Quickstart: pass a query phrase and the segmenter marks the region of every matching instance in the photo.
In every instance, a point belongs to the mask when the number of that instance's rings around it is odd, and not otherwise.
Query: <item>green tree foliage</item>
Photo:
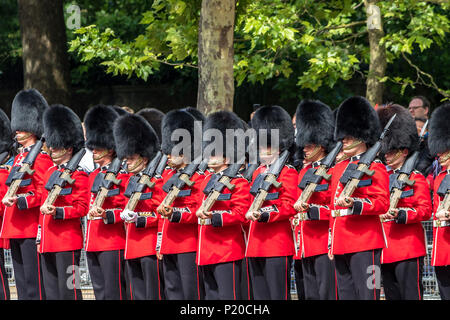
[[[332,88],[340,82],[359,76],[366,77],[369,59],[366,19],[363,2],[359,1],[269,0],[242,0],[237,3],[235,34],[235,78],[239,86],[245,82],[252,84],[263,83],[272,79],[288,79],[295,82],[298,89],[308,89],[315,92],[322,87]],[[164,63],[178,68],[197,67],[198,22],[201,0],[154,0],[150,9],[142,13],[140,23],[146,29],[131,41],[119,35],[114,28],[90,25],[76,31],[77,36],[70,44],[70,51],[80,54],[82,62],[100,61],[109,74],[134,76],[146,80]],[[415,56],[432,56],[435,50],[449,43],[449,1],[435,1],[399,0],[399,1],[379,1],[385,34],[382,41],[387,50],[388,68],[386,76],[381,80],[395,85],[400,88],[400,94],[404,94],[406,88],[413,88],[417,85],[424,85],[438,91],[440,95],[449,98],[450,90],[444,90],[434,78],[435,70],[417,64]],[[401,72],[391,67],[400,63],[408,67]]]

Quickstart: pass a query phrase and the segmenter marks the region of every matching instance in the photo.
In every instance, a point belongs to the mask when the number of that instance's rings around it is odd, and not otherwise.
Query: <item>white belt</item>
[[[433,220],[433,226],[436,227],[446,227],[450,226],[450,222],[449,220],[443,221],[437,220]]]
[[[100,220],[104,218],[101,217],[92,217],[89,215],[87,215],[87,220]]]
[[[210,218],[206,219],[198,218],[198,224],[201,225],[211,225],[211,220]]]
[[[380,217],[381,222],[384,222],[382,223],[386,222],[395,221],[395,219],[389,219],[385,218],[387,219]]]
[[[352,215],[352,210],[350,209],[339,209],[337,210],[332,210],[331,213],[332,217],[340,217],[345,216]]]

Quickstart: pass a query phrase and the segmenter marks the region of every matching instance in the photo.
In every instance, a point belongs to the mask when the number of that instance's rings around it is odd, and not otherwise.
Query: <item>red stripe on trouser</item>
[[[6,290],[5,287],[3,273],[1,272],[1,268],[0,270],[0,274],[3,288],[4,296],[5,300],[7,300]]]
[[[159,269],[159,260],[156,256],[157,275],[158,279],[158,294],[159,300],[162,300],[161,297],[160,280]]]
[[[199,275],[199,268],[197,265],[197,286],[198,296],[198,300],[200,300],[200,290]]]
[[[235,262],[233,262],[233,288],[234,300],[236,300],[235,284]]]
[[[334,273],[335,273],[335,299],[338,300],[338,291],[337,280],[337,276],[336,269]]]
[[[285,278],[286,288],[285,286],[286,291],[286,295],[285,297],[287,301],[288,295],[288,278],[287,263],[287,257],[285,257],[286,270],[285,271]]]
[[[423,300],[422,299],[420,291],[420,280],[419,282],[420,276],[419,259],[418,257],[417,259],[417,284],[418,292],[419,300]]]
[[[250,291],[250,285],[249,272],[248,259],[246,258],[245,257],[246,261],[246,265],[247,281],[248,296],[248,300],[250,300],[251,296]]]
[[[120,250],[118,250],[118,264],[119,270],[118,274],[119,280],[118,278],[119,291],[119,295],[121,301],[122,299],[121,282],[121,263],[120,254]]]
[[[39,292],[40,300],[42,300],[41,284],[40,273],[40,264],[39,253],[37,253],[38,265],[38,276]]]
[[[375,285],[374,286],[374,300],[376,300],[376,285],[375,272],[374,268],[375,270],[374,266],[375,268],[374,259],[374,250],[372,250],[373,262],[372,267],[373,265],[373,273],[372,273],[374,276],[373,280]]]
[[[72,259],[72,263],[73,271],[72,269],[73,276],[73,280],[74,294],[75,300],[77,300],[76,283],[75,276],[75,272],[74,255],[74,250],[72,253],[73,257]]]

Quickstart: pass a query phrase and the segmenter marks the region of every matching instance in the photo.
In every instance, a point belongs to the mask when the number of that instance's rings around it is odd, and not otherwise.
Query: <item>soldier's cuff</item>
[[[147,219],[148,218],[139,216],[138,218],[137,216],[137,219],[135,223],[136,223],[136,228],[145,228],[147,223]]]
[[[56,210],[56,212],[54,216],[52,217],[56,220],[64,220],[65,218],[65,212],[64,208],[60,207],[57,207]]]
[[[103,220],[105,224],[113,224],[117,221],[115,221],[115,216],[114,212],[110,210],[106,210],[105,213],[105,218]]]
[[[17,199],[16,205],[19,210],[24,210],[28,209],[28,205],[27,200],[25,196],[19,196]]]
[[[179,211],[173,211],[173,212],[169,220],[171,222],[178,223],[180,222],[182,217],[182,213]]]
[[[314,205],[310,205],[309,210],[308,208],[307,216],[309,220],[320,220],[320,207]]]
[[[222,227],[223,225],[223,220],[222,213],[213,213],[211,217],[211,225],[214,227]]]
[[[260,222],[262,222],[267,223],[270,219],[270,213],[266,211],[265,211],[259,216],[261,217],[257,220]]]
[[[363,210],[363,201],[355,199],[353,204],[352,211],[352,215],[361,215]]]
[[[395,218],[395,222],[398,224],[406,224],[407,222],[407,211],[404,209],[399,209],[397,217]]]

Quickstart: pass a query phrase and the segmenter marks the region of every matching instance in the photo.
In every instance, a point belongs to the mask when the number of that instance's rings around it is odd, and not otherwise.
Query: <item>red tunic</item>
[[[125,173],[118,173],[116,178],[121,181],[119,185],[113,185],[112,189],[119,189],[119,194],[107,197],[106,197],[102,207],[106,212],[107,218],[105,219],[88,220],[87,224],[86,241],[85,248],[86,252],[103,251],[120,250],[125,248],[125,228],[122,219],[119,217],[121,212],[125,206],[127,199],[123,194],[125,190],[129,177],[129,174]],[[96,194],[91,192],[95,178],[101,169],[97,169],[90,174],[89,179],[90,205],[91,207],[96,198]],[[101,172],[106,173],[106,169]]]
[[[0,238],[17,238],[21,239],[26,238],[35,238],[37,235],[40,212],[41,196],[40,191],[45,183],[44,176],[48,169],[53,166],[53,162],[48,154],[41,152],[37,157],[31,169],[36,171],[31,177],[26,173],[24,179],[31,179],[31,184],[19,187],[17,192],[18,200],[15,205],[5,208],[2,226],[0,233]],[[31,147],[27,147],[25,152],[20,153],[15,157],[13,166],[20,167]]]
[[[389,205],[389,177],[385,167],[380,161],[376,161],[371,164],[370,169],[375,171],[374,175],[370,177],[366,175],[363,176],[363,180],[371,179],[371,185],[357,188],[352,196],[355,200],[353,208],[347,208],[354,213],[351,215],[336,217],[330,217],[331,239],[331,252],[334,254],[342,254],[365,251],[385,247],[385,243],[382,225],[379,215],[387,212]],[[347,209],[342,207],[336,206],[335,202],[343,191],[344,185],[339,181],[347,166],[352,162],[356,164],[360,156],[356,156],[340,162],[333,167],[330,172],[332,174],[330,190],[330,210]]]
[[[329,185],[327,190],[314,192],[309,201],[310,206],[309,213],[311,219],[301,221],[295,228],[295,237],[298,248],[297,253],[294,257],[294,259],[300,259],[303,257],[309,257],[317,255],[326,254],[328,251],[328,235],[330,211],[329,207],[330,199],[329,182],[322,178],[321,186]],[[300,171],[297,186],[301,181],[305,174],[309,169],[313,168],[312,164],[309,164]],[[302,193],[302,189],[298,188],[297,200]],[[320,164],[320,162],[314,162],[314,168],[317,168]]]
[[[450,226],[446,226],[444,227],[433,227],[433,247],[432,251],[431,264],[434,266],[446,266],[450,265]],[[443,201],[443,197],[438,195],[437,191],[442,181],[447,174],[450,174],[450,169],[448,169],[443,171],[435,178],[433,190],[434,191],[433,202],[433,219],[436,220],[435,215],[439,206],[440,202]]]
[[[220,200],[215,202],[210,211],[213,212],[212,218],[207,220],[208,225],[198,225],[198,231],[199,237],[196,261],[198,265],[202,265],[215,264],[239,260],[244,258],[245,252],[245,240],[242,225],[245,220],[245,215],[250,205],[249,193],[250,189],[248,181],[240,175],[230,181],[236,186],[231,192],[228,188],[224,188],[222,194],[231,194],[230,200]],[[208,174],[207,178],[202,181],[201,190],[204,190],[211,178],[215,174]],[[207,194],[201,193],[199,200],[200,203],[207,198]]]
[[[382,250],[381,263],[390,263],[423,256],[427,255],[424,229],[420,221],[425,221],[430,219],[432,209],[430,191],[428,183],[423,175],[420,172],[416,171],[411,174],[410,179],[416,182],[412,187],[406,185],[403,191],[413,190],[413,195],[409,197],[401,198],[398,203],[399,214],[397,219],[392,221],[383,222],[383,227],[387,241],[387,247]]]
[[[202,191],[200,186],[203,180],[206,176],[202,173],[196,172],[191,179],[194,183],[193,187],[185,186],[182,190],[191,190],[191,194],[188,196],[176,198],[172,205],[173,212],[171,220],[167,219],[161,219],[158,229],[161,233],[160,254],[174,254],[192,252],[197,251],[198,227],[198,220],[196,214],[199,204],[199,195]],[[163,173],[162,177],[165,183],[177,172],[173,169],[166,169]],[[163,190],[162,197],[157,205],[159,205],[167,194]]]
[[[3,198],[6,193],[8,188],[5,184],[6,181],[9,174],[9,172],[8,167],[4,166],[0,166],[0,199],[4,199]],[[9,239],[0,239],[0,248],[9,249]],[[0,225],[2,224],[5,207],[1,201],[0,202]]]
[[[292,166],[285,166],[282,170],[279,176],[278,181],[282,183],[281,187],[278,189],[273,186],[269,189],[269,193],[278,192],[279,196],[278,199],[264,201],[261,210],[268,213],[268,218],[267,222],[255,221],[251,221],[249,231],[246,253],[246,257],[263,257],[290,256],[295,253],[294,247],[293,234],[289,219],[296,214],[293,204],[297,199],[297,181],[298,173]],[[259,174],[264,173],[268,167],[264,166],[260,166],[254,173],[253,183]],[[251,203],[254,197],[251,195]]]
[[[80,217],[81,218],[88,213],[89,196],[88,181],[88,174],[83,171],[76,171],[70,176],[76,181],[71,185],[64,186],[72,189],[70,194],[58,196],[54,204],[56,208],[56,212],[55,216],[40,214],[39,225],[41,231],[38,252],[42,253],[51,252],[60,252],[65,251],[78,250],[83,247],[83,236]],[[41,188],[41,205],[43,205],[48,195],[49,191],[45,190],[44,185]],[[57,170],[56,165],[48,170],[44,178],[46,183],[53,172]],[[62,172],[63,168],[58,170]]]
[[[161,178],[152,178],[151,181],[155,183],[154,187],[150,190],[147,186],[143,191],[145,193],[152,192],[152,198],[147,200],[140,200],[134,211],[137,213],[145,214],[149,216],[138,217],[138,220],[134,223],[126,223],[126,234],[125,259],[133,259],[156,254],[157,236],[159,220],[163,218],[156,212],[158,205],[163,193],[166,194],[162,191],[163,179]]]

